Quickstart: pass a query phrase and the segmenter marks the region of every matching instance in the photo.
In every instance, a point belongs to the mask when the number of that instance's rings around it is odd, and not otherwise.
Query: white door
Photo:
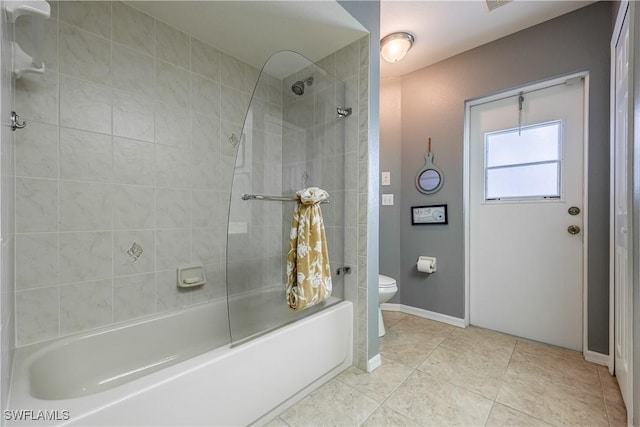
[[[583,349],[583,290],[584,188],[584,78],[577,77],[546,88],[530,89],[509,97],[475,105],[470,108],[469,127],[469,250],[470,324],[580,351]]]
[[[612,266],[614,275],[614,360],[615,372],[626,407],[632,408],[632,383],[631,379],[632,347],[632,277],[631,268],[632,250],[630,239],[632,235],[632,224],[628,215],[628,208],[631,204],[631,160],[629,130],[629,81],[628,77],[629,61],[629,24],[628,15],[623,15],[625,18],[615,44],[613,93],[614,125],[613,136],[613,162],[612,166],[613,176],[613,228],[612,232],[614,241],[613,247],[614,257]]]

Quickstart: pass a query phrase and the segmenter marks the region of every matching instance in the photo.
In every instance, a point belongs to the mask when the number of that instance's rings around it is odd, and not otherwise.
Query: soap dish
[[[206,282],[206,277],[205,272],[203,266],[199,265],[194,265],[190,266],[185,266],[177,268],[177,286],[183,288],[187,288],[204,285]]]

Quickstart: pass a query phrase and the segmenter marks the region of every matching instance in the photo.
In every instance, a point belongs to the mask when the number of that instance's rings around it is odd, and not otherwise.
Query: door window
[[[556,199],[561,197],[561,174],[562,152],[561,135],[562,121],[554,121],[511,129],[496,131],[485,134],[485,201],[491,201],[507,199],[511,200],[526,199]]]

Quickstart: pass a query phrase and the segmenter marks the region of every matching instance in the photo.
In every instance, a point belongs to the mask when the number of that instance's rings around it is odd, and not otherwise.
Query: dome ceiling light
[[[412,46],[415,40],[412,34],[405,32],[396,32],[388,35],[383,38],[380,43],[380,50],[382,58],[386,61],[392,63],[398,62],[405,56]]]

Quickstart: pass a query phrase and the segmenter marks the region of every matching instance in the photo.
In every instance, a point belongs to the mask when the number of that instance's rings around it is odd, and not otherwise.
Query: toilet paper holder
[[[419,256],[417,262],[417,270],[420,272],[429,273],[433,273],[437,271],[437,261],[436,257]]]

